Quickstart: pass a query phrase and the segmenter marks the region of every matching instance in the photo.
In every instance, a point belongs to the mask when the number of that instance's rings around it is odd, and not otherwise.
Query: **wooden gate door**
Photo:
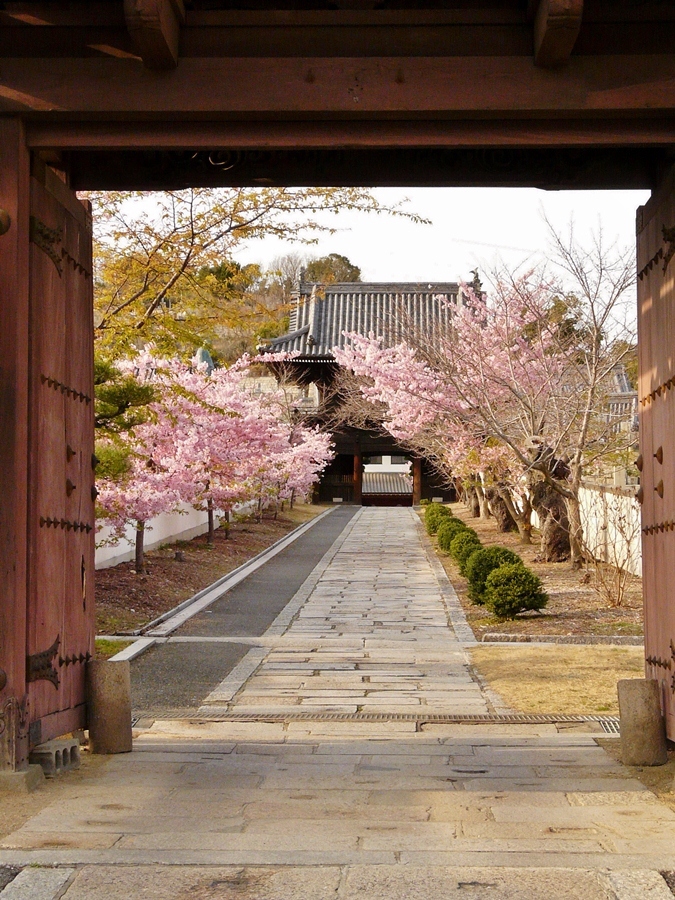
[[[94,625],[93,583],[94,561],[93,326],[91,242],[91,213],[50,168],[38,167],[32,172],[30,192],[29,457],[28,539],[27,679],[30,745],[34,745],[55,736],[85,726],[85,664],[93,655]]]
[[[663,707],[669,739],[675,740],[675,168],[663,180],[659,189],[637,214],[638,324],[639,346],[640,450],[638,465],[641,470],[642,532],[646,676],[661,681]]]

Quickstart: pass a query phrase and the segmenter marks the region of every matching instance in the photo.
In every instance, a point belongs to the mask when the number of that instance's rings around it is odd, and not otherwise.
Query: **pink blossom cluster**
[[[121,536],[128,522],[143,523],[160,514],[177,510],[183,503],[199,509],[231,510],[235,505],[255,501],[261,508],[279,500],[306,497],[333,455],[330,436],[292,421],[282,390],[254,394],[247,381],[250,359],[244,358],[228,369],[215,369],[210,375],[203,369],[155,359],[148,350],[123,366],[141,380],[151,380],[158,398],[150,405],[148,421],[135,427],[130,439],[130,470],[120,481],[104,480],[99,487],[98,502],[102,518]]]
[[[533,438],[563,433],[571,411],[563,390],[570,380],[570,353],[560,352],[550,318],[551,288],[531,272],[518,280],[497,283],[490,297],[476,294],[470,286],[462,285],[462,301],[453,307],[449,326],[424,334],[411,331],[407,341],[388,348],[379,336],[346,333],[347,347],[332,349],[337,361],[360,378],[363,398],[381,407],[384,426],[393,436],[419,449],[429,448],[445,469],[459,476],[475,472],[508,473],[527,464],[527,449]]]

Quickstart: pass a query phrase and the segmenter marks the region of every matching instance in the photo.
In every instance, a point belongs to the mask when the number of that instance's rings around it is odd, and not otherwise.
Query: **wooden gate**
[[[646,677],[659,679],[662,689],[662,702],[669,738],[675,741],[675,168],[662,181],[659,189],[637,214],[637,237],[640,429],[640,457],[637,464],[641,471],[642,531]]]
[[[91,212],[49,167],[39,166],[33,170],[30,187],[30,284],[28,436],[29,450],[27,637],[26,677],[28,700],[29,742],[31,746],[85,725],[85,667],[94,652],[94,539],[93,357]]]

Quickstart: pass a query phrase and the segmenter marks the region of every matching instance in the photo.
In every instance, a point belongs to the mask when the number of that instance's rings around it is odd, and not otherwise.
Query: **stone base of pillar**
[[[628,679],[617,682],[619,704],[622,760],[625,765],[642,766],[657,766],[667,763],[667,754],[665,726],[660,704],[660,688],[657,680]]]
[[[0,793],[6,792],[19,793],[28,793],[34,791],[44,783],[45,779],[43,768],[39,765],[29,765],[25,770],[10,772],[0,772]]]
[[[87,690],[89,741],[90,752],[98,754],[113,754],[132,751],[131,700],[130,661],[92,660],[87,667]]]

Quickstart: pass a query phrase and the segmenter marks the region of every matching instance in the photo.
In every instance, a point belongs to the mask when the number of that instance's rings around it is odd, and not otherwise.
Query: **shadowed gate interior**
[[[675,363],[671,350],[675,341],[675,185],[675,6],[656,0],[402,0],[98,0],[94,2],[7,1],[0,8],[0,768],[22,769],[30,745],[86,724],[84,672],[93,649],[93,413],[91,224],[88,209],[74,191],[88,189],[176,189],[187,186],[290,185],[530,186],[544,188],[651,188],[655,196],[638,216],[641,429],[647,676],[660,679],[670,738],[675,739],[675,618],[667,591],[675,576]]]

